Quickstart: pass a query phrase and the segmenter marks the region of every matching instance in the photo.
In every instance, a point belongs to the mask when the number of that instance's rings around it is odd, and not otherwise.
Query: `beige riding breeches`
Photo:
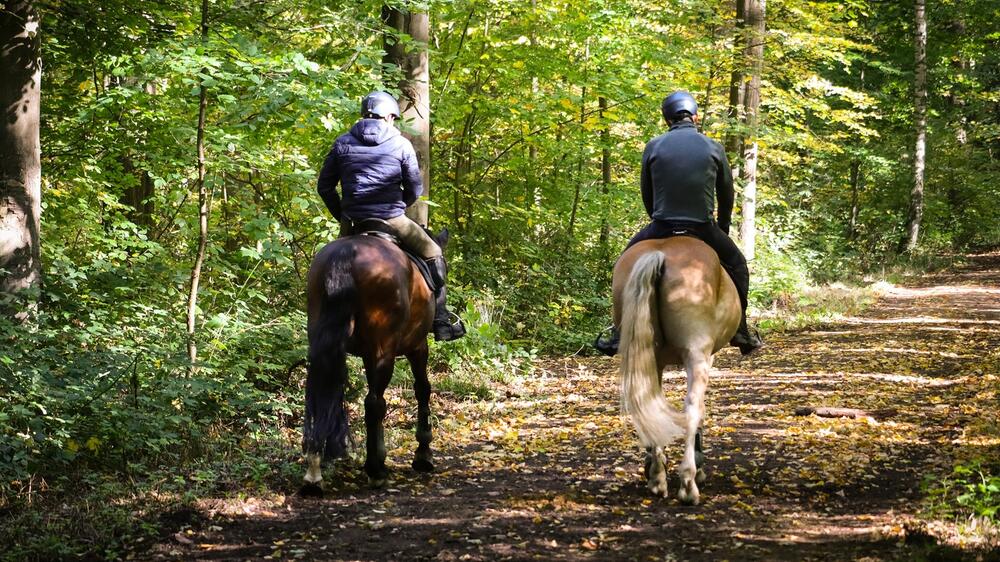
[[[386,222],[394,229],[404,246],[419,254],[426,259],[436,258],[442,256],[442,251],[438,244],[431,238],[423,228],[404,214],[387,220]]]

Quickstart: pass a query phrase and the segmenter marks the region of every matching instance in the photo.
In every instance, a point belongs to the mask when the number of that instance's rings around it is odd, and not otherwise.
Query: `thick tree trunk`
[[[927,38],[927,26],[925,10],[925,0],[915,0],[915,33],[914,37],[915,55],[914,103],[915,109],[914,121],[916,132],[913,169],[913,187],[911,193],[907,230],[901,249],[906,252],[912,251],[917,245],[923,212],[925,159],[926,155],[927,65],[926,60]]]
[[[751,69],[745,92],[744,105],[747,134],[747,140],[744,148],[743,185],[743,194],[741,234],[742,247],[746,260],[752,260],[755,255],[757,189],[757,164],[760,156],[756,139],[757,133],[764,45],[766,0],[748,0],[746,7],[746,22],[750,31],[745,52]]]
[[[13,293],[35,286],[40,280],[40,199],[41,168],[40,163],[39,111],[41,68],[38,14],[33,1],[16,0],[5,2],[0,12],[0,104],[3,110],[3,121],[0,125],[0,293]],[[19,318],[22,311],[14,311]]]
[[[398,34],[386,34],[384,46],[386,54],[385,61],[398,66],[403,75],[398,85],[401,92],[400,104],[402,116],[411,130],[404,133],[416,150],[424,184],[424,197],[429,197],[431,185],[430,162],[430,98],[429,57],[427,47],[429,40],[429,18],[427,13],[417,11],[415,2],[406,2],[409,9],[404,11],[385,5],[382,10],[383,21]],[[428,225],[428,209],[425,202],[420,201],[407,209],[407,215],[420,224]],[[418,44],[418,48],[406,48],[405,42],[398,41],[399,34],[405,34]]]
[[[209,207],[210,203],[206,186],[205,129],[207,106],[207,94],[205,85],[203,80],[200,85],[198,122],[197,129],[197,164],[199,208],[199,242],[195,262],[192,268],[190,280],[190,289],[188,303],[187,324],[188,353],[192,371],[195,367],[197,360],[196,329],[196,316],[198,292],[202,268],[205,258],[207,244]],[[208,34],[208,0],[202,0],[201,28],[202,40],[207,42]],[[201,74],[208,75],[208,69],[204,68]]]

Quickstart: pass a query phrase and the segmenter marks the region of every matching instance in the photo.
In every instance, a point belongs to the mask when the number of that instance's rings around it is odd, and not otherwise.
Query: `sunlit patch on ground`
[[[255,559],[612,560],[907,560],[921,557],[932,547],[945,559],[986,549],[997,540],[987,521],[921,520],[925,476],[947,474],[963,451],[999,451],[996,342],[1000,315],[999,266],[987,276],[938,278],[928,287],[882,287],[883,301],[863,315],[825,324],[821,329],[773,336],[757,358],[741,362],[731,349],[719,354],[708,394],[705,438],[708,479],[702,488],[702,505],[694,508],[648,494],[642,478],[642,454],[630,424],[620,416],[616,359],[572,358],[544,361],[533,376],[495,387],[493,401],[459,401],[438,394],[432,401],[438,471],[429,477],[411,472],[415,410],[411,389],[390,388],[386,438],[392,475],[386,489],[370,490],[360,467],[364,447],[351,459],[326,468],[327,497],[317,501],[282,495],[201,501],[204,525],[184,528],[148,555],[164,559]],[[855,419],[796,415],[802,407],[856,408],[866,414]],[[680,405],[686,384],[682,373],[670,370],[663,379],[668,401]],[[667,451],[671,472],[679,463],[679,444]],[[359,409],[354,409],[356,441],[363,444]]]

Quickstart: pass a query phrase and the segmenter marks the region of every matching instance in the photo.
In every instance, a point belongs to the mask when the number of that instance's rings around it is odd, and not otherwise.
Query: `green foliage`
[[[45,68],[42,115],[44,284],[29,324],[0,323],[0,509],[72,495],[74,484],[93,477],[95,491],[121,475],[194,472],[239,449],[245,438],[288,452],[298,421],[304,358],[304,279],[313,253],[338,231],[313,189],[328,146],[355,120],[359,98],[372,89],[395,89],[398,68],[383,64],[381,1],[211,2],[208,40],[202,40],[197,4],[114,2],[61,2],[43,5]],[[433,379],[437,389],[488,399],[492,383],[530,374],[537,353],[590,353],[589,343],[610,321],[611,264],[628,239],[646,220],[636,187],[644,142],[663,131],[658,107],[664,93],[683,88],[697,95],[706,134],[720,141],[740,128],[727,107],[735,37],[730,2],[673,0],[653,4],[636,0],[459,0],[427,3],[432,15],[430,57],[433,98],[432,224],[451,229],[452,302],[471,328],[466,339],[432,347]],[[940,253],[1000,244],[1000,124],[998,117],[1000,7],[987,0],[931,5],[931,83],[926,207],[920,249],[902,259],[897,256],[912,184],[911,13],[905,3],[769,1],[759,138],[758,257],[752,264],[752,306],[770,330],[794,327],[853,311],[873,297],[871,291],[810,286],[908,267],[924,268]],[[211,194],[208,249],[196,314],[200,367],[192,371],[186,357],[186,299],[198,236],[195,144],[199,94],[206,88],[206,187]],[[82,542],[61,547],[54,541],[17,551],[52,559],[90,552]],[[964,489],[969,506],[989,504],[985,487]],[[121,529],[125,509],[108,511],[107,529]],[[364,391],[359,366],[351,363],[353,397]],[[244,460],[252,475],[267,472],[248,455]],[[396,382],[407,385],[406,365],[401,361]],[[607,150],[609,182],[601,167]]]
[[[925,484],[930,498],[929,505],[930,513],[939,516],[944,515],[963,519],[970,516],[983,518],[996,524],[1000,521],[1000,477],[994,460],[990,461],[984,458],[977,458],[956,465],[950,475],[939,479],[929,478]]]
[[[500,317],[504,312],[495,299],[487,295],[468,295],[466,299],[466,307],[462,314],[468,332],[465,337],[450,343],[433,345],[430,362],[433,369],[445,374],[433,382],[437,391],[487,398],[492,396],[491,383],[506,383],[517,377],[530,375],[533,371],[533,363],[537,350],[520,347],[528,342],[511,341],[504,337],[499,326]]]
[[[984,472],[984,468],[980,462],[976,462],[969,465],[960,465],[955,468],[956,486],[961,492],[956,499],[957,504],[970,510],[976,515],[995,521],[997,520],[1000,509],[1000,476],[992,472]]]

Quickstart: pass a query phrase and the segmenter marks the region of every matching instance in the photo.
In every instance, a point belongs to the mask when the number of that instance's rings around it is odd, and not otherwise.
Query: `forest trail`
[[[369,491],[356,461],[324,471],[329,491],[324,499],[302,499],[291,494],[267,499],[204,500],[194,527],[175,527],[163,542],[141,556],[149,559],[492,560],[496,559],[687,560],[907,560],[923,558],[936,547],[935,556],[956,557],[962,553],[934,545],[914,522],[924,494],[920,484],[925,475],[949,473],[956,455],[987,446],[997,456],[997,444],[976,438],[978,425],[997,418],[995,393],[1000,337],[1000,254],[971,257],[969,266],[946,273],[926,276],[890,290],[865,313],[814,329],[771,337],[764,352],[742,363],[731,348],[718,355],[707,398],[706,444],[708,481],[702,486],[702,505],[686,508],[675,499],[677,479],[672,477],[669,500],[650,496],[641,477],[642,456],[632,429],[618,414],[616,359],[572,358],[547,362],[531,381],[505,390],[492,402],[460,402],[434,395],[436,475],[418,475],[408,468],[415,445],[412,433],[415,406],[410,393],[395,389],[390,398],[388,461],[394,472],[388,489]],[[869,419],[836,419],[794,415],[797,408],[815,406],[855,407],[875,414]],[[673,371],[663,381],[672,402],[679,405],[684,378]],[[679,461],[679,444],[668,453],[672,473]]]

